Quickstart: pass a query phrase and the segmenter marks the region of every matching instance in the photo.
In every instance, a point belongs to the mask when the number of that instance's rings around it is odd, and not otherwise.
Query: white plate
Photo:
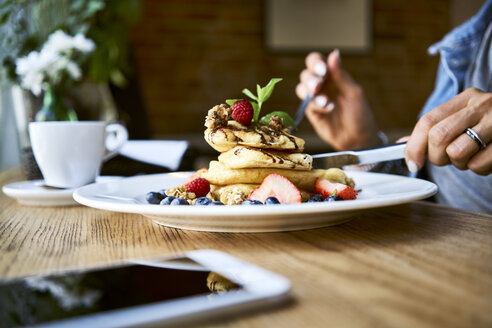
[[[76,188],[70,189],[71,188],[66,189],[47,187],[44,182],[44,180],[29,180],[25,181],[17,182],[3,186],[2,191],[8,196],[17,200],[21,204],[31,206],[62,206],[79,205],[73,198],[73,194]],[[96,184],[112,181],[116,179],[120,179],[123,177],[107,176],[103,176],[96,179]]]
[[[357,200],[332,202],[292,204],[288,205],[238,206],[166,206],[147,204],[145,197],[149,191],[157,191],[176,186],[188,178],[191,173],[183,172],[137,176],[102,184],[93,184],[79,188],[74,194],[74,199],[84,205],[100,209],[122,212],[142,214],[155,222],[166,226],[191,230],[225,232],[256,232],[287,231],[307,229],[333,225],[350,220],[355,214],[365,209],[400,204],[429,197],[437,193],[437,186],[428,181],[394,175],[360,172],[348,172],[347,174],[354,179],[357,189],[361,189]]]

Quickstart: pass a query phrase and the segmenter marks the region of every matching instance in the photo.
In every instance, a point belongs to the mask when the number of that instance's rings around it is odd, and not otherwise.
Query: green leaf
[[[244,88],[241,92],[257,102],[251,101],[250,102],[252,106],[254,110],[254,114],[252,122],[258,122],[262,105],[271,95],[273,91],[275,84],[283,80],[280,78],[272,78],[266,86],[262,88],[259,84],[256,85],[257,89],[257,96],[252,93],[249,89]]]
[[[252,105],[254,112],[254,113],[253,117],[252,122],[258,122],[260,112],[260,108],[258,104],[256,102],[250,101],[251,106]]]
[[[82,10],[85,4],[85,1],[83,0],[73,0],[71,5],[71,9],[74,11]]]
[[[228,99],[225,101],[227,105],[231,106],[235,103],[239,101],[241,101],[244,99]]]
[[[278,82],[282,81],[282,78],[272,78],[269,82],[265,87],[261,89],[261,92],[258,92],[258,102],[260,102],[262,103],[269,99],[274,90],[275,84],[280,83]]]
[[[329,196],[336,196],[338,191],[336,190],[338,189],[334,189],[333,193]]]
[[[97,12],[103,9],[104,9],[105,5],[104,1],[91,1],[88,5],[86,9],[87,12],[86,17],[87,18],[92,17],[93,14]]]
[[[10,16],[10,13],[8,12],[4,12],[6,13],[2,13],[0,17],[0,25],[2,25],[6,24]]]
[[[124,75],[120,70],[116,69],[115,69],[110,72],[109,73],[110,79],[112,83],[121,88],[125,86],[127,82],[127,80]]]
[[[286,112],[282,111],[275,111],[270,113],[263,117],[260,121],[260,123],[267,124],[269,124],[270,120],[270,118],[274,115],[275,115],[279,116],[282,120],[283,126],[286,127],[292,127],[296,129],[297,128],[294,121],[290,115]]]
[[[68,121],[78,121],[78,117],[76,113],[73,109],[69,108],[71,109],[68,109],[67,118],[68,116]]]
[[[258,101],[258,99],[250,90],[245,88],[245,89],[242,90],[242,93],[251,98],[257,101]]]

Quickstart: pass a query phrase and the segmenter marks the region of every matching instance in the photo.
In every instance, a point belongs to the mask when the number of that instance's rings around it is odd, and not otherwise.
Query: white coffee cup
[[[116,155],[118,151],[128,139],[128,133],[125,127],[119,124],[108,124],[103,121],[78,121],[74,122],[64,121],[49,121],[47,122],[33,122],[29,124],[29,129],[31,144],[34,156],[43,176],[46,185],[61,188],[76,188],[94,182],[100,171],[101,164],[105,161]]]

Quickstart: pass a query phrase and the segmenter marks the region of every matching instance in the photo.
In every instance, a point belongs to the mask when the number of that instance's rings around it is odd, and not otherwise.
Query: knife
[[[341,167],[345,165],[364,164],[374,163],[392,160],[401,159],[405,158],[405,152],[406,142],[398,143],[376,148],[366,149],[354,151],[350,151],[334,152],[312,155],[312,159],[323,158],[327,167]]]

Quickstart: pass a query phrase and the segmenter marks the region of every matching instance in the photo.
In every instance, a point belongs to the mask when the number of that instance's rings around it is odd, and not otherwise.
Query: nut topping
[[[205,125],[207,128],[214,129],[221,127],[226,126],[229,119],[230,119],[232,111],[230,107],[225,104],[220,104],[222,105],[217,105],[208,111],[208,114],[205,121]]]
[[[185,185],[181,185],[174,188],[170,188],[166,190],[166,195],[169,196],[173,196],[177,198],[182,198],[188,201],[189,204],[192,205],[193,201],[196,197],[195,193],[189,192],[187,192],[187,189]]]
[[[277,115],[270,116],[269,127],[275,130],[282,130],[283,128],[283,119]]]

